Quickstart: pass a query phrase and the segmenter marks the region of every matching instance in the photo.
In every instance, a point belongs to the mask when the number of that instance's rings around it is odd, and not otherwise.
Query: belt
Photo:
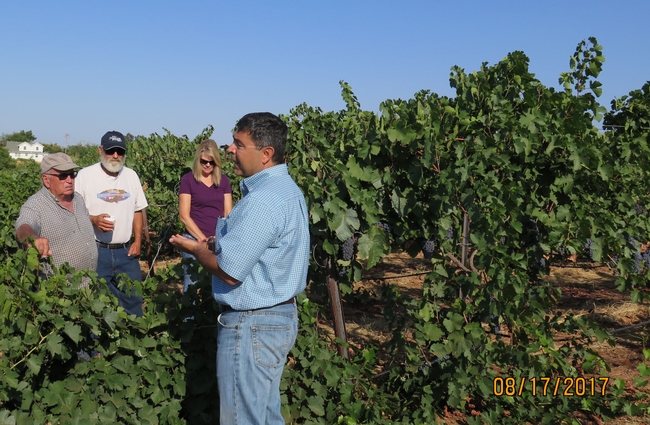
[[[261,307],[256,309],[236,310],[230,306],[225,304],[220,304],[221,310],[221,312],[234,311],[255,311],[264,309],[271,308],[282,305],[291,304],[295,303],[295,297],[292,297],[292,298],[288,300],[271,306],[265,307]]]
[[[109,244],[97,241],[96,240],[97,245],[102,248],[115,249],[119,249],[126,248],[129,246],[129,242],[123,243],[117,243]]]

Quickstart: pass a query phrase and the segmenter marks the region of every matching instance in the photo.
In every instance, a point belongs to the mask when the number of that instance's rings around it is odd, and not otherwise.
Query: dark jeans
[[[143,299],[135,294],[135,288],[131,289],[130,294],[121,289],[120,281],[117,276],[123,273],[129,276],[131,280],[140,282],[142,278],[138,257],[131,257],[127,255],[129,247],[114,249],[105,248],[98,245],[98,263],[97,268],[98,278],[104,278],[111,292],[118,300],[118,305],[122,307],[129,314],[134,314],[139,317],[143,315],[142,305]]]

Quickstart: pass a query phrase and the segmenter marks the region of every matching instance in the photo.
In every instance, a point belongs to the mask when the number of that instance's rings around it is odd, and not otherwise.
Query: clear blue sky
[[[137,0],[87,1],[3,0],[0,4],[0,62],[0,134],[31,129],[39,142],[65,144],[69,132],[68,144],[97,143],[108,129],[136,135],[162,134],[164,127],[174,134],[194,137],[210,124],[216,128],[213,136],[220,145],[231,142],[230,130],[244,113],[258,111],[285,113],[302,102],[326,111],[343,109],[339,80],[349,83],[364,109],[377,111],[380,103],[387,99],[407,99],[423,88],[442,95],[454,95],[449,86],[450,67],[457,65],[469,72],[480,68],[482,62],[496,63],[512,51],[523,50],[530,59],[530,69],[545,85],[556,87],[560,72],[568,71],[568,59],[580,41],[594,35],[603,47],[606,61],[600,80],[603,84],[602,106],[609,107],[610,101],[640,87],[650,79],[650,0],[597,0],[587,1],[557,0],[395,1],[335,0],[317,1]]]

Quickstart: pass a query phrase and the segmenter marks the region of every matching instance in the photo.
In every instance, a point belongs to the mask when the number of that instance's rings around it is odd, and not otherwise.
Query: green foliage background
[[[605,60],[594,38],[580,43],[560,79],[563,91],[544,86],[529,70],[524,52],[512,52],[499,63],[468,73],[454,66],[449,79],[456,97],[444,97],[424,90],[408,100],[387,100],[380,105],[380,114],[363,110],[348,84],[341,82],[345,110],[328,113],[303,103],[285,115],[290,140],[285,161],[309,202],[313,251],[309,290],[299,298],[300,334],[286,367],[282,385],[283,413],[289,424],[366,423],[430,424],[447,408],[467,413],[467,423],[578,423],[577,411],[602,417],[649,412],[646,401],[629,398],[623,381],[611,382],[604,392],[578,397],[526,392],[514,397],[494,394],[494,378],[607,377],[609,368],[591,347],[595,341],[615,343],[608,334],[583,317],[561,316],[553,312],[560,293],[543,279],[561,252],[587,255],[586,244],[594,261],[611,263],[617,270],[619,290],[630,292],[633,301],[642,301],[650,269],[636,263],[641,243],[649,241],[648,153],[649,84],[613,102],[609,112],[596,101],[601,89],[597,78]],[[27,180],[36,170],[21,169],[1,174],[0,237],[6,241],[0,271],[0,367],[7,372],[0,379],[0,424],[50,421],[64,423],[203,423],[219,416],[214,379],[214,328],[218,308],[209,295],[209,278],[199,268],[200,289],[181,296],[163,291],[183,274],[177,264],[136,285],[147,301],[144,318],[127,318],[92,273],[60,269],[56,277],[42,281],[34,271],[38,263],[35,251],[18,251],[11,236],[19,205],[39,187],[15,184],[20,174]],[[338,281],[344,297],[356,297],[355,283],[384,256],[399,248],[417,255],[422,238],[438,241],[421,296],[408,300],[387,284],[376,297],[390,323],[392,339],[386,346],[353,348],[349,362],[336,354],[335,345],[316,325],[330,308],[324,295],[326,279]],[[170,233],[181,231],[177,216],[177,186],[197,143],[212,133],[210,126],[195,138],[153,134],[130,142],[127,164],[138,172],[146,189],[151,240],[162,249]],[[469,217],[473,268],[461,268],[452,259],[459,257],[464,214]],[[339,258],[339,244],[354,236],[357,258],[349,262]],[[93,279],[92,289],[74,289],[84,274]],[[101,357],[83,361],[78,353],[101,353]],[[507,340],[491,333],[495,325],[507,332]],[[572,335],[565,343],[553,342],[558,333]],[[391,225],[391,233],[376,225],[380,222]],[[644,363],[638,367],[642,376],[648,375]],[[232,177],[231,166],[225,161],[225,172]],[[603,119],[605,132],[595,125]]]

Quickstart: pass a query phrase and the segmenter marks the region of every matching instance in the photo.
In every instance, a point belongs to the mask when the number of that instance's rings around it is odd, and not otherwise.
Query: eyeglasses
[[[207,160],[200,159],[200,163],[203,165],[209,164],[214,167],[216,164],[216,162],[211,160],[212,161],[205,161]]]
[[[70,177],[73,179],[77,178],[78,171],[74,171],[70,172],[55,174],[48,173],[47,175],[56,177],[61,181],[63,181]]]
[[[124,155],[125,151],[124,149],[117,147],[112,147],[114,148],[106,149],[105,148],[104,153],[110,156],[112,156],[117,152],[120,156]]]

